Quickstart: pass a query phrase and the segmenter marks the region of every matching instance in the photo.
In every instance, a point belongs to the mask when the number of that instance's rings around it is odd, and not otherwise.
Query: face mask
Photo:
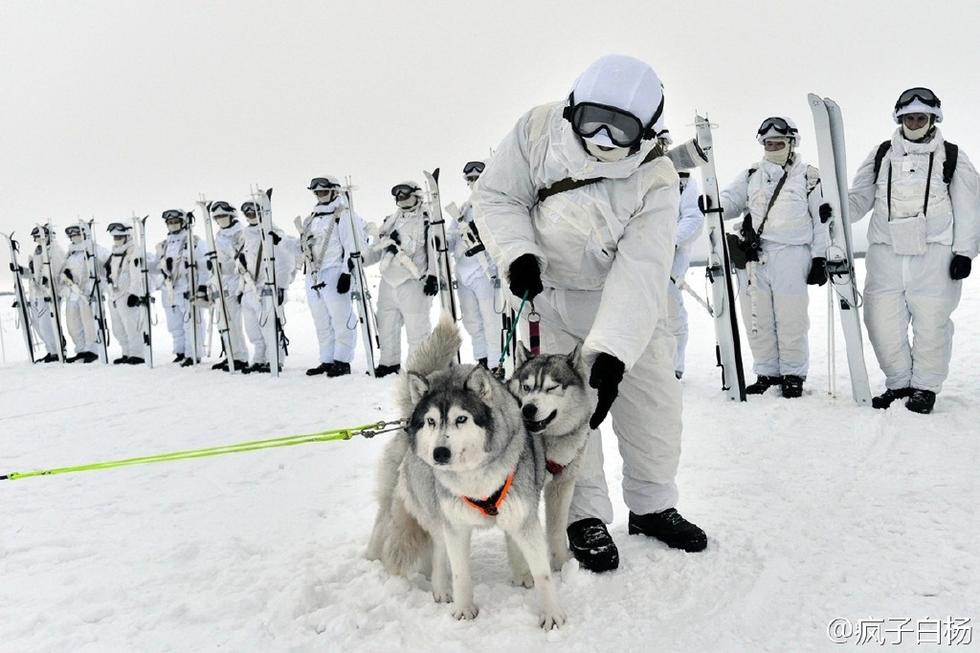
[[[172,222],[168,221],[166,224],[169,234],[175,234],[181,231],[184,225],[180,222]]]
[[[614,162],[621,161],[629,155],[630,149],[625,147],[603,148],[586,140],[584,142],[585,148],[591,155],[603,162]]]
[[[73,235],[69,238],[73,244],[81,244],[83,240],[81,235]]]
[[[215,218],[216,222],[220,228],[225,229],[231,226],[232,222],[231,217],[227,216],[220,216]]]
[[[396,205],[400,208],[405,210],[409,210],[415,207],[418,203],[418,198],[414,196],[411,196],[403,200],[396,200]]]
[[[785,165],[788,160],[791,153],[791,146],[787,143],[782,149],[775,151],[765,151],[764,156],[764,160],[780,166]]]
[[[246,220],[250,226],[257,226],[260,221],[258,215],[250,215],[246,214]]]
[[[932,125],[927,124],[918,129],[912,130],[909,129],[903,125],[902,128],[903,134],[906,139],[914,142],[924,138]]]

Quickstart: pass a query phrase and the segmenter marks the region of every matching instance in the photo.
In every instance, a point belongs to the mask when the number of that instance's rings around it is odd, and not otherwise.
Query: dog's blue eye
[[[427,418],[427,423],[429,427],[435,427],[436,424],[434,419],[432,418]]]
[[[530,392],[532,388],[531,387],[529,384],[524,384],[523,383],[522,388],[525,392]]]
[[[456,418],[456,424],[459,425],[466,423],[468,417],[464,416],[460,416]]]

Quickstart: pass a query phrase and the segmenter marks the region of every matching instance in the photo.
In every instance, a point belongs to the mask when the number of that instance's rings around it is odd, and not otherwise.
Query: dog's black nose
[[[436,463],[440,464],[444,464],[448,463],[451,457],[451,450],[447,447],[442,446],[436,447],[433,451],[433,458]]]
[[[531,404],[525,404],[522,408],[522,413],[524,418],[529,420],[534,418],[537,413],[537,409],[535,405]]]

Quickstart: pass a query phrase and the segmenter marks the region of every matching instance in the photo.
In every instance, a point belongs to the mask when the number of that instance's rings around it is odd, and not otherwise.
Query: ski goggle
[[[395,186],[391,189],[391,193],[395,198],[397,200],[403,200],[417,193],[421,189],[405,184],[400,184]]]
[[[40,227],[36,227],[32,229],[31,234],[32,238],[36,239],[42,237],[42,231]],[[46,226],[43,231],[45,236],[48,236],[50,233]]]
[[[309,190],[314,191],[322,190],[323,191],[335,190],[340,188],[339,184],[327,178],[319,177],[312,179],[308,188]]]
[[[175,209],[171,209],[163,212],[162,217],[166,222],[175,221],[183,221],[185,215],[183,211]]]
[[[772,131],[785,136],[794,136],[799,132],[784,119],[780,117],[771,117],[764,120],[757,131],[757,136],[763,136]]]
[[[212,203],[210,211],[212,215],[216,216],[223,215],[233,215],[236,211],[236,209],[228,203],[223,201],[217,201]]]
[[[243,214],[250,215],[257,215],[258,212],[256,203],[249,201],[242,204],[240,208]]]
[[[923,87],[916,87],[904,91],[899,97],[895,105],[896,111],[910,104],[917,99],[928,107],[941,108],[941,102],[934,92],[927,88]]]
[[[107,227],[107,232],[110,233],[124,235],[132,228],[124,223],[116,222],[112,222]]]
[[[631,114],[614,107],[594,103],[584,102],[573,105],[571,112],[570,122],[575,133],[582,138],[590,138],[596,136],[601,131],[606,131],[609,138],[617,147],[631,147],[637,144],[642,139],[645,130],[643,125],[638,118]]]
[[[70,226],[65,229],[65,232],[68,237],[79,236],[82,234],[80,227],[76,226]]]
[[[484,162],[480,161],[473,161],[466,163],[463,169],[463,173],[466,177],[482,174],[485,168]]]

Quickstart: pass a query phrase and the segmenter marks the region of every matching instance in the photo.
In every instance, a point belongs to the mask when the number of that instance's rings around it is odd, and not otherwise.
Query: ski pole
[[[408,421],[401,419],[377,422],[349,428],[333,429],[314,433],[243,442],[234,444],[197,449],[178,451],[145,456],[25,472],[16,472],[0,475],[0,480],[17,480],[25,478],[110,469],[119,467],[215,456],[234,453],[328,441],[349,440],[358,434],[369,439],[379,434],[402,429]]]

